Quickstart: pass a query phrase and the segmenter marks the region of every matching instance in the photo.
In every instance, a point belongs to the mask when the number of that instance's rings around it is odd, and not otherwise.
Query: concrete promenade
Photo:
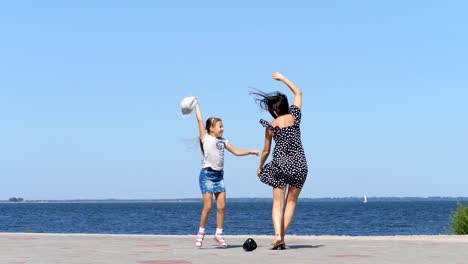
[[[203,246],[200,250],[193,246],[194,236],[134,235],[67,234],[5,233],[0,233],[0,264],[31,264],[42,263],[47,264],[58,263],[62,264],[73,263],[101,263],[170,264],[209,263],[266,263],[270,264],[281,263],[407,263],[415,264],[438,263],[468,264],[468,236],[390,236],[368,237],[328,236],[289,236],[286,241],[290,248],[285,250],[269,250],[269,245],[273,237],[261,235],[225,236],[226,240],[231,246],[224,249],[216,247],[212,237],[207,235]],[[251,237],[258,243],[258,248],[251,252],[244,252],[242,245],[247,237]]]

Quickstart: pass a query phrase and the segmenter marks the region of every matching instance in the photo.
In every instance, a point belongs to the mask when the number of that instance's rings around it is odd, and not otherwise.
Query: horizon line
[[[22,199],[21,203],[22,202],[35,201],[166,201],[189,200],[202,200],[202,198],[137,198],[83,198],[61,199],[24,199],[20,197],[12,197],[9,199]],[[367,199],[431,199],[468,199],[468,196],[366,196]],[[327,199],[325,200],[336,199],[363,199],[364,196],[349,196],[335,197],[329,196],[331,197],[300,197],[299,200],[320,200]],[[272,199],[272,197],[227,197],[226,200],[247,199]],[[13,202],[8,199],[4,200],[0,200],[0,202]]]

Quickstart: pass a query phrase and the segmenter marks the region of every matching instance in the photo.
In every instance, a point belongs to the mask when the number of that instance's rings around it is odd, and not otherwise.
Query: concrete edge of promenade
[[[32,264],[37,263],[65,263],[69,264],[78,263],[118,263],[157,264],[224,263],[236,263],[247,262],[275,264],[280,263],[408,263],[412,264],[425,263],[468,263],[468,235],[435,235],[385,236],[330,236],[326,235],[308,236],[300,236],[292,235],[285,237],[290,249],[284,250],[268,250],[274,236],[268,235],[225,235],[229,247],[224,249],[217,247],[211,235],[206,236],[203,247],[199,250],[193,246],[195,235],[152,235],[130,234],[32,233],[0,233],[0,263]],[[242,248],[243,242],[250,237],[258,243],[258,249],[246,253]]]
[[[382,240],[404,240],[408,241],[415,240],[433,240],[449,242],[468,242],[468,235],[454,235],[441,234],[437,235],[398,235],[368,236],[333,235],[287,235],[286,237],[290,239],[308,239],[312,240],[316,239],[339,240],[361,240],[365,241],[367,240],[371,241]],[[36,236],[79,237],[123,237],[148,238],[152,237],[171,238],[191,238],[196,236],[194,234],[178,235],[143,234],[117,234],[95,233],[51,233],[17,232],[0,232],[0,236]],[[251,237],[272,239],[274,235],[264,235],[247,234],[243,235],[225,235],[226,238],[246,238]]]

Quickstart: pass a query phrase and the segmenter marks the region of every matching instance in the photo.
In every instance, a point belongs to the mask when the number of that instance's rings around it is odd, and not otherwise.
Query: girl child
[[[262,92],[252,93],[258,96],[257,100],[262,108],[268,111],[274,119],[270,124],[261,118],[260,123],[266,128],[264,148],[261,157],[257,175],[263,183],[273,187],[273,200],[272,217],[275,233],[275,237],[271,249],[283,249],[288,248],[283,240],[287,230],[292,221],[299,195],[307,177],[308,169],[305,155],[301,140],[300,124],[301,120],[302,97],[302,93],[300,89],[280,73],[276,72],[272,75],[273,79],[283,82],[295,95],[293,103],[290,107],[287,96],[279,92],[267,94]],[[272,138],[275,140],[275,147],[273,153],[273,159],[265,165],[265,163],[270,153]]]
[[[221,119],[216,117],[211,117],[206,120],[206,126],[204,123],[199,105],[197,103],[196,108],[196,115],[199,128],[199,137],[203,158],[202,168],[199,175],[199,182],[204,204],[200,219],[200,225],[195,243],[195,247],[201,247],[205,236],[205,230],[209,214],[212,208],[213,196],[215,196],[217,208],[217,228],[214,239],[219,246],[224,247],[228,247],[223,237],[223,229],[225,213],[225,207],[226,195],[223,177],[224,157],[224,150],[226,149],[233,154],[237,156],[254,155],[259,155],[259,150],[241,150],[236,148],[225,139],[223,137],[224,128]]]

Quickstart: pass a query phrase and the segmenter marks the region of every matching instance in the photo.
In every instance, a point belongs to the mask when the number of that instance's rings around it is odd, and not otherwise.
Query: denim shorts
[[[224,172],[223,170],[217,171],[219,170],[213,170],[213,169],[209,167],[207,168],[202,168],[200,172],[199,178],[199,182],[201,193],[216,193],[225,192],[225,187],[223,178]]]

